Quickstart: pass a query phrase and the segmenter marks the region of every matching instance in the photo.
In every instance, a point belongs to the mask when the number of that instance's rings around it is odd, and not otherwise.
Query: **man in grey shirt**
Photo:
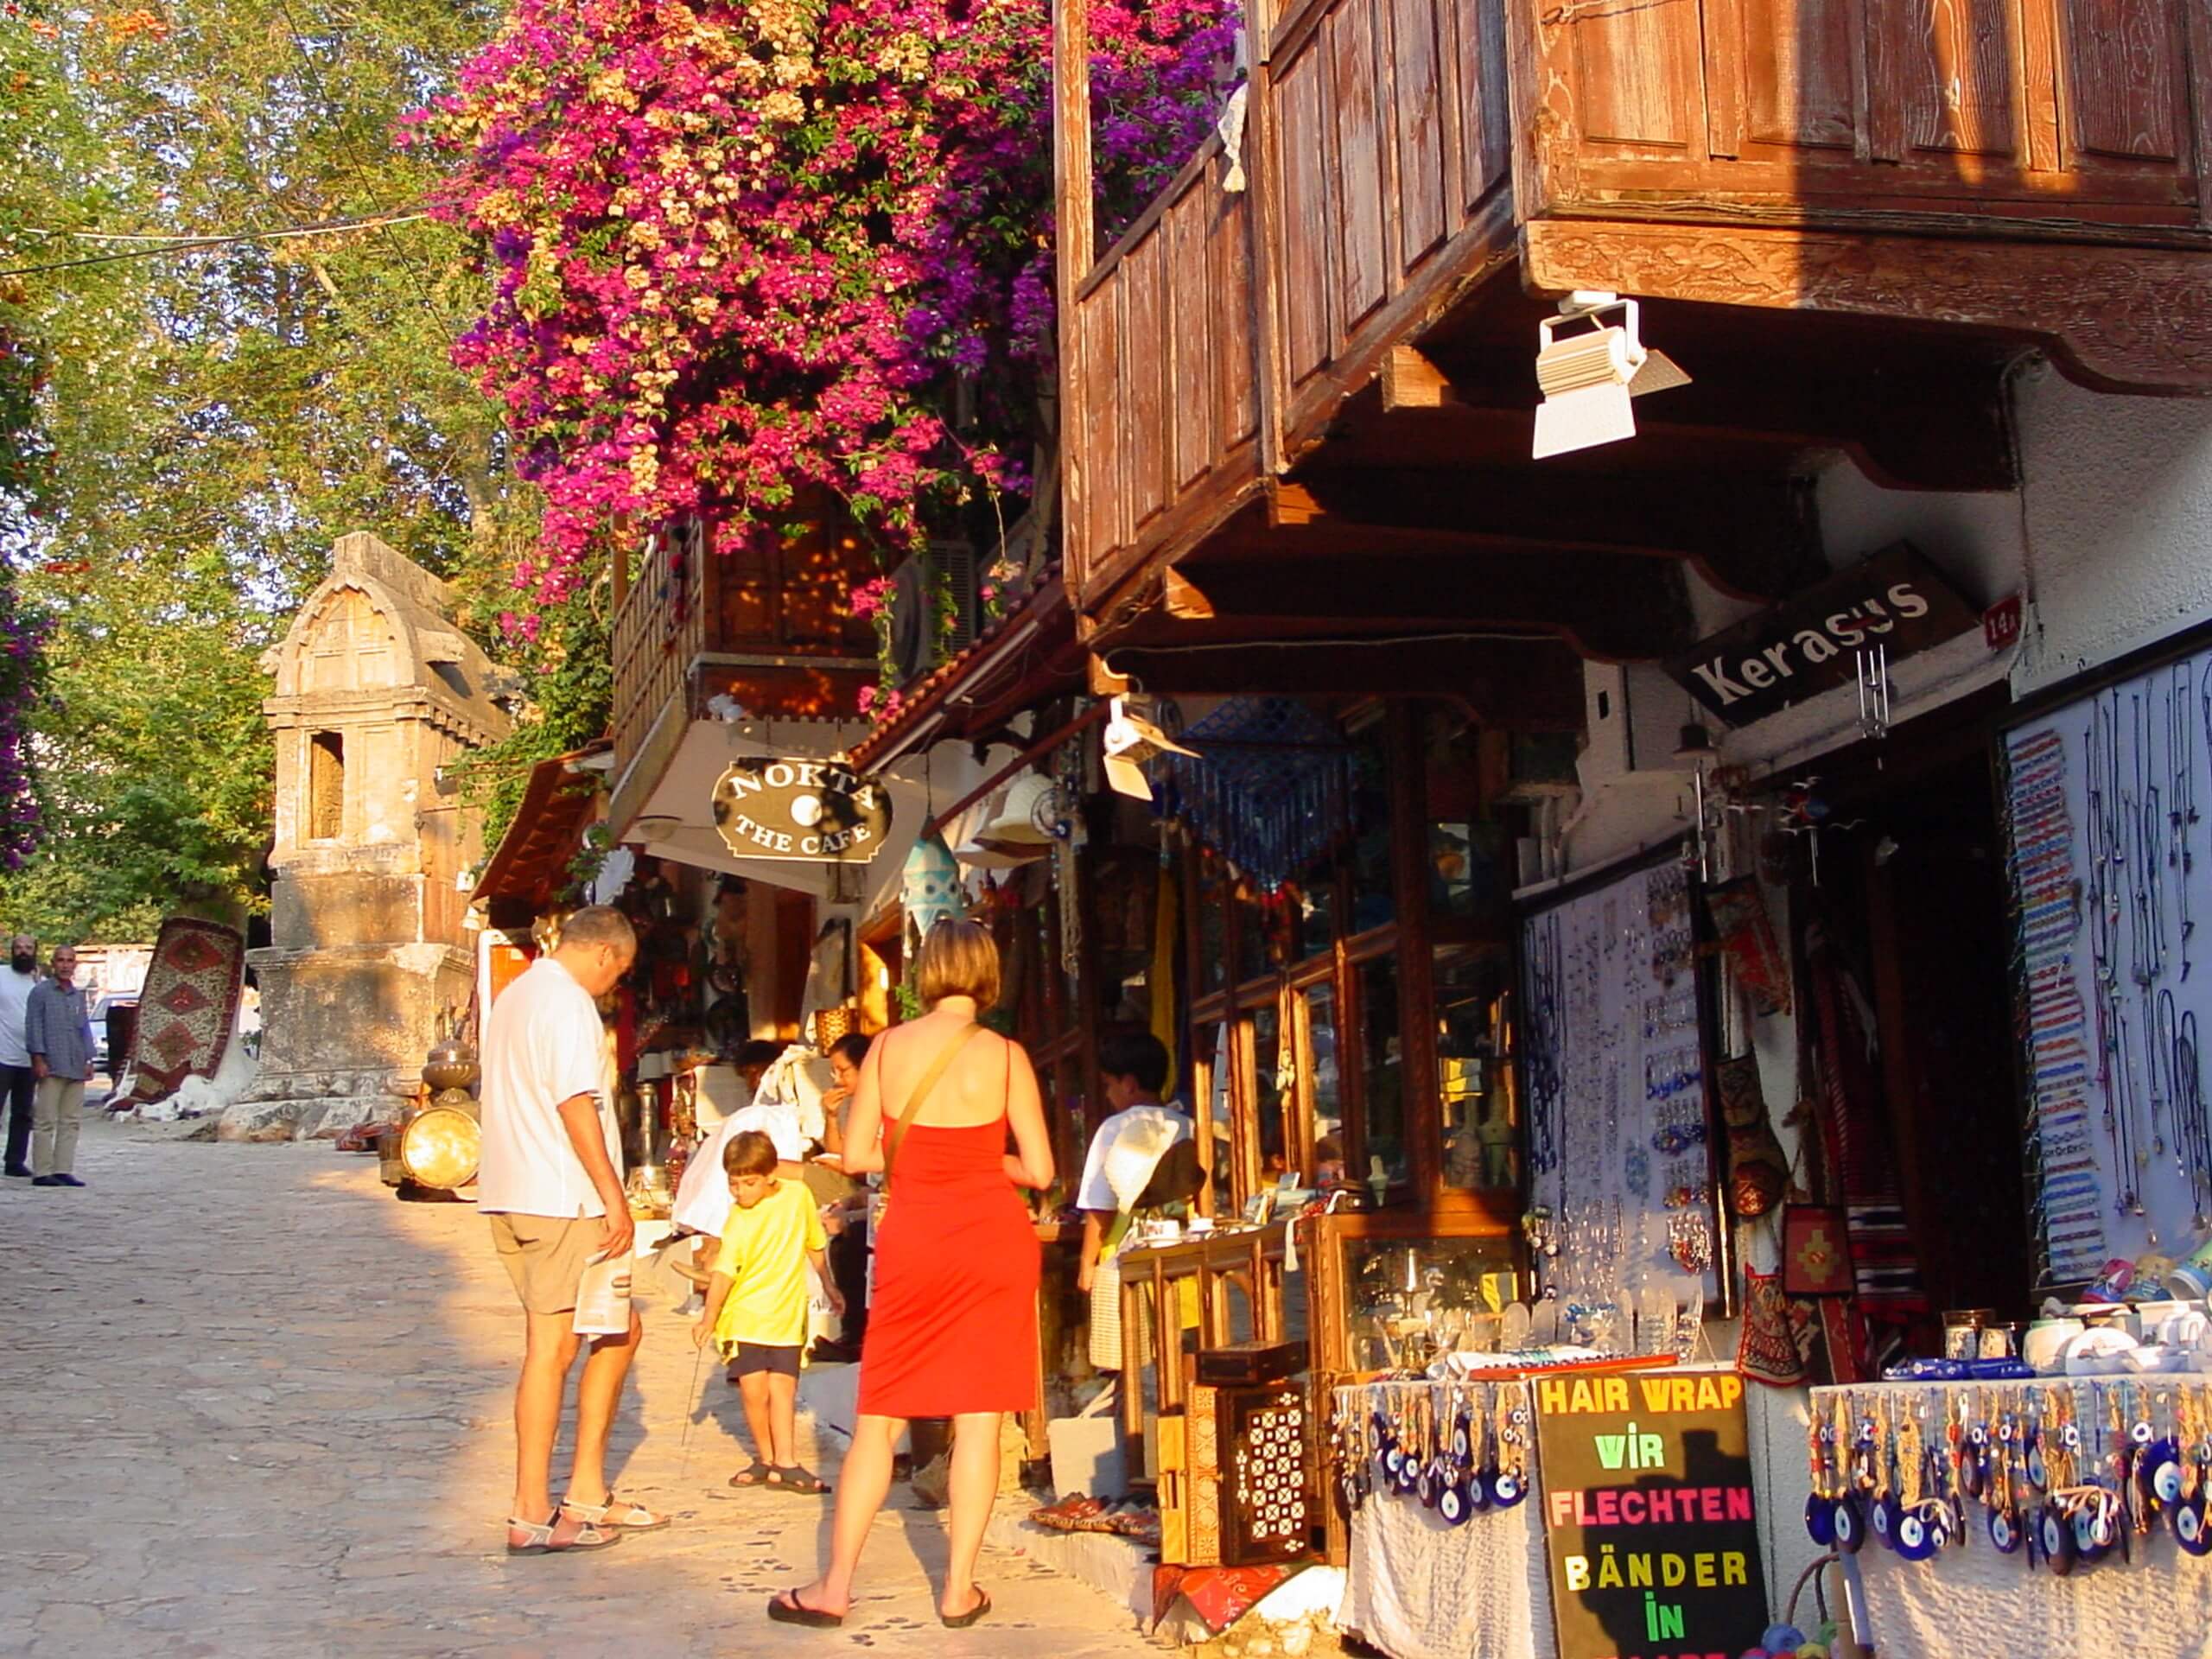
[[[86,1079],[91,1073],[94,1048],[86,990],[73,984],[77,964],[74,949],[64,944],[53,952],[49,978],[31,988],[26,1015],[25,1045],[37,1080],[32,1143],[33,1185],[82,1187],[85,1184],[72,1173]]]

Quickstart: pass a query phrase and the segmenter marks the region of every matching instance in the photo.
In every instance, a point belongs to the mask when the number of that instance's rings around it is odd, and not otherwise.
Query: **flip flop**
[[[773,1489],[806,1496],[817,1496],[828,1493],[831,1488],[817,1476],[801,1466],[795,1465],[788,1467],[772,1467],[763,1484]]]
[[[527,1556],[603,1549],[621,1541],[620,1529],[605,1528],[580,1520],[571,1512],[557,1508],[554,1516],[545,1523],[527,1523],[512,1516],[507,1523],[506,1553],[511,1556]],[[563,1535],[564,1522],[572,1529]],[[518,1534],[524,1541],[516,1542]]]
[[[833,1629],[842,1626],[845,1616],[807,1606],[798,1600],[798,1589],[795,1587],[781,1592],[766,1604],[767,1616],[771,1621],[817,1629]]]
[[[990,1599],[979,1585],[971,1585],[978,1599],[976,1605],[968,1611],[958,1616],[946,1616],[940,1611],[940,1620],[945,1628],[957,1630],[972,1627],[991,1611],[993,1605]]]
[[[645,1506],[610,1494],[605,1503],[588,1506],[563,1497],[560,1507],[589,1526],[620,1529],[627,1531],[655,1530],[670,1525],[673,1517],[652,1511]]]

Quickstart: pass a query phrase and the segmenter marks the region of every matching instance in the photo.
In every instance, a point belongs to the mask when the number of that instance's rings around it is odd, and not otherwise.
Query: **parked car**
[[[96,998],[89,1013],[94,1037],[96,1070],[112,1077],[111,1061],[119,1064],[127,1052],[139,1004],[137,995],[103,994]]]

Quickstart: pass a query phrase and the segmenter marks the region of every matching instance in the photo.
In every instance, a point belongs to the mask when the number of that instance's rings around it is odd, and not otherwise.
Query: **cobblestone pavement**
[[[235,1147],[160,1139],[156,1130],[88,1124],[78,1165],[85,1191],[0,1187],[0,1654],[42,1656],[650,1655],[849,1651],[1094,1659],[1156,1652],[1104,1597],[1022,1559],[987,1552],[982,1574],[1000,1609],[984,1625],[955,1636],[937,1625],[927,1573],[942,1572],[944,1535],[933,1515],[892,1509],[879,1520],[854,1618],[838,1633],[794,1631],[763,1620],[765,1597],[812,1573],[828,1503],[769,1491],[721,1496],[738,1457],[738,1401],[709,1364],[694,1395],[695,1355],[679,1319],[655,1306],[613,1444],[617,1489],[673,1510],[678,1525],[591,1557],[507,1559],[499,1525],[511,1489],[512,1366],[519,1355],[520,1313],[473,1207],[397,1204],[377,1181],[373,1161],[315,1146]]]

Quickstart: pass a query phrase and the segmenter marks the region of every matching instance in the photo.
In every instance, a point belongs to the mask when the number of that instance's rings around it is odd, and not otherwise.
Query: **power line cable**
[[[112,233],[38,231],[39,234],[74,236],[93,240],[145,240],[156,245],[54,263],[0,270],[0,277],[28,276],[137,259],[187,253],[234,245],[384,228],[433,217],[427,210],[357,220],[343,220],[264,231],[158,238]]]

